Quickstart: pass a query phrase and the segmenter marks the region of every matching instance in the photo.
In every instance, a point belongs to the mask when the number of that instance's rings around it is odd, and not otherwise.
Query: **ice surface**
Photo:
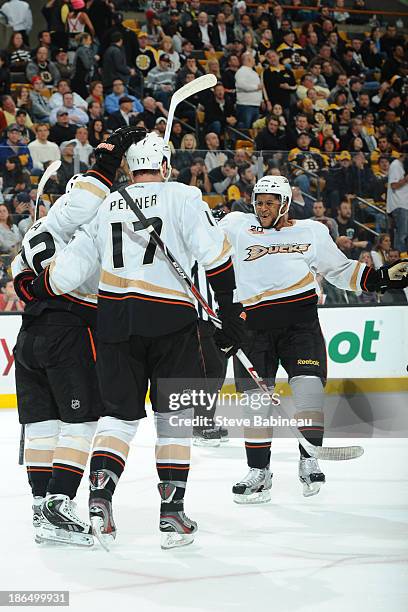
[[[24,468],[17,465],[19,428],[16,411],[0,410],[0,447],[3,482],[1,489],[1,557],[0,583],[3,590],[70,590],[71,611],[182,612],[186,611],[236,612],[256,610],[303,612],[400,612],[408,610],[408,445],[405,439],[364,440],[365,455],[356,461],[321,464],[328,480],[319,495],[308,499],[303,498],[297,476],[297,443],[293,440],[277,440],[272,454],[273,484],[272,503],[260,506],[238,506],[231,501],[231,485],[246,473],[243,445],[236,439],[217,449],[194,448],[186,506],[186,513],[200,524],[194,545],[165,552],[159,548],[157,478],[154,466],[154,433],[151,419],[143,421],[132,447],[128,465],[115,496],[115,517],[119,532],[115,549],[107,553],[97,547],[87,550],[41,547],[34,543],[31,522],[31,499]],[[86,517],[87,492],[85,483],[81,486],[78,502],[81,514]]]

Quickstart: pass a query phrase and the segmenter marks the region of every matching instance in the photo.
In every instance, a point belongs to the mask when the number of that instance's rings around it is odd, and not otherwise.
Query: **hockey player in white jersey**
[[[98,350],[97,369],[104,406],[104,415],[99,421],[91,459],[90,515],[95,531],[105,545],[117,534],[112,515],[112,495],[125,466],[131,440],[135,434],[139,420],[145,416],[145,395],[150,381],[150,394],[157,430],[156,460],[161,501],[160,526],[163,547],[181,546],[192,541],[198,525],[185,515],[183,503],[190,461],[191,427],[183,420],[192,416],[193,406],[181,407],[179,425],[173,423],[169,400],[169,384],[173,395],[181,394],[203,376],[197,333],[197,315],[193,300],[178,276],[170,267],[120,193],[114,191],[103,203],[94,222],[77,232],[72,242],[27,290],[40,298],[50,291],[56,295],[66,294],[101,267],[98,295]],[[242,343],[244,336],[241,304],[233,303],[234,277],[230,244],[215,223],[198,189],[181,184],[164,182],[171,172],[169,147],[156,134],[149,134],[145,139],[129,148],[126,157],[134,182],[126,191],[153,224],[182,266],[190,270],[195,259],[204,267],[216,296],[223,327],[218,336],[219,343],[233,350]]]
[[[104,198],[109,194],[106,175],[113,175],[122,155],[131,142],[146,132],[124,130],[112,136],[113,145],[120,143],[120,150],[112,160],[112,149],[105,149],[101,157],[109,157],[110,171],[106,172],[106,162],[95,166],[87,175],[73,177],[68,183],[65,194],[58,199],[46,217],[34,223],[24,237],[21,253],[16,257],[12,265],[16,291],[26,303],[21,330],[18,337],[15,350],[16,387],[20,422],[25,425],[25,461],[33,498],[35,537],[37,542],[49,541],[88,546],[93,543],[90,525],[80,519],[76,512],[73,502],[85,468],[97,420],[102,410],[96,375],[95,360],[95,339],[97,290],[99,275],[97,270],[66,295],[58,297],[49,294],[41,301],[35,300],[26,289],[29,283],[51,263],[58,252],[66,246],[78,224],[79,199],[85,211],[81,216],[94,214]],[[101,170],[105,175],[101,181]]]
[[[350,260],[337,248],[325,226],[312,220],[287,220],[292,194],[288,180],[281,176],[266,176],[256,183],[252,195],[253,214],[234,212],[226,216],[220,224],[232,246],[238,298],[245,308],[249,339],[245,351],[259,374],[273,387],[279,360],[287,372],[298,419],[309,419],[313,426],[302,429],[303,436],[313,445],[322,445],[323,433],[323,390],[326,379],[326,352],[317,314],[316,274],[320,274],[337,287],[347,290],[373,291],[406,284],[407,261],[376,271],[356,261]],[[256,503],[269,501],[272,482],[270,464],[271,430],[250,428],[245,433],[245,444],[249,474],[232,488],[236,503]],[[305,497],[316,494],[325,480],[317,462],[300,446],[299,476]],[[233,363],[238,390],[250,394],[256,392],[253,381],[239,363]]]

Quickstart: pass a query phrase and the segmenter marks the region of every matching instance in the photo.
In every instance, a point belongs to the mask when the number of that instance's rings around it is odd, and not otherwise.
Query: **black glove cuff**
[[[219,305],[219,309],[224,311],[231,307],[233,303],[233,292],[231,291],[229,292],[221,292],[215,293],[215,299]]]
[[[49,267],[46,267],[37,278],[33,282],[31,286],[31,290],[34,296],[39,299],[50,299],[48,298],[58,297],[52,290],[50,285],[49,278]]]

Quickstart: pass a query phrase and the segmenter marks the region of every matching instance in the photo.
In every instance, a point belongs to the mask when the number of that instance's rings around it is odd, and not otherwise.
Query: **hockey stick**
[[[35,210],[34,221],[37,221],[39,217],[39,202],[44,190],[46,184],[51,176],[57,172],[61,165],[61,160],[56,160],[47,167],[42,176],[38,184],[37,188],[37,192],[35,206]],[[25,426],[21,425],[19,445],[19,453],[18,464],[23,466],[24,462],[25,433]]]
[[[56,160],[50,164],[46,169],[43,174],[37,188],[37,193],[35,207],[35,221],[37,221],[39,217],[39,200],[43,193],[46,184],[51,176],[57,172],[61,165],[61,160]]]
[[[184,282],[190,291],[206,312],[210,319],[216,327],[220,328],[223,325],[182,267],[170,251],[154,228],[149,222],[133,200],[125,188],[120,188],[119,192],[144,227],[149,233],[155,243],[164,255],[178,275]],[[360,456],[364,453],[364,449],[359,446],[335,447],[322,447],[311,444],[296,427],[290,425],[291,431],[308,454],[318,459],[335,461],[353,459]],[[271,396],[271,392],[266,383],[258,374],[253,365],[243,351],[239,349],[236,354],[237,357],[255,382],[259,389]]]
[[[215,86],[217,82],[216,76],[212,74],[206,74],[193,80],[174,92],[171,99],[167,120],[167,123],[164,138],[165,143],[169,142],[175,110],[178,104],[187,98],[208,88]]]

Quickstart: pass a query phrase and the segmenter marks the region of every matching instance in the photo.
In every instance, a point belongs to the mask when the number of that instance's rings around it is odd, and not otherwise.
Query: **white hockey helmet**
[[[257,194],[273,194],[279,196],[281,203],[277,217],[273,224],[273,228],[278,223],[279,219],[288,213],[289,208],[292,198],[292,191],[288,179],[282,176],[265,176],[258,180],[254,187],[252,194],[252,206],[256,215],[256,198]]]
[[[125,155],[129,168],[130,172],[141,170],[159,170],[165,181],[169,179],[171,172],[171,153],[169,145],[160,137],[155,133],[152,132],[136,144],[132,144],[127,151]],[[165,175],[163,172],[163,162],[167,161],[167,171]]]
[[[69,180],[66,186],[65,193],[66,194],[68,195],[71,192],[75,185],[78,180],[82,178],[83,175],[78,173],[78,174],[73,175]]]

